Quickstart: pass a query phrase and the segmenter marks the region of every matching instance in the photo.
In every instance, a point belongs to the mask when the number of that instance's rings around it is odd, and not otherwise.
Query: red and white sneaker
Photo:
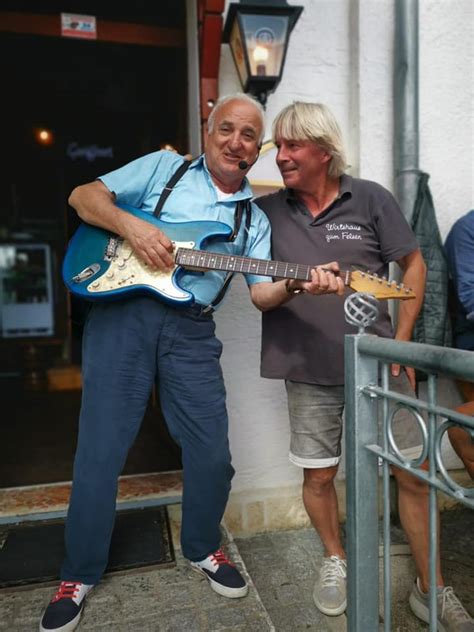
[[[55,595],[45,610],[40,625],[40,632],[72,632],[78,625],[82,612],[86,596],[94,586],[92,585],[87,585],[80,582],[62,581]]]
[[[230,598],[237,598],[244,597],[248,592],[248,585],[238,570],[225,556],[220,548],[215,553],[210,555],[203,560],[198,562],[191,562],[191,567],[197,572],[205,576],[209,581],[212,589],[220,595]]]

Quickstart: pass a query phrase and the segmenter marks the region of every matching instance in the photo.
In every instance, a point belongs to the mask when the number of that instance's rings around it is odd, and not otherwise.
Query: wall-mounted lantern
[[[302,6],[289,6],[286,0],[246,0],[239,3],[234,2],[229,5],[223,36],[223,41],[230,44],[234,60],[244,92],[250,93],[258,98],[264,106],[269,93],[273,92],[281,79],[290,34],[303,10]]]

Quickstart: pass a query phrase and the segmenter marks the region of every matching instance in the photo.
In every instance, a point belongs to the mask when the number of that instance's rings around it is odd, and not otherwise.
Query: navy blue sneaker
[[[78,626],[86,596],[93,586],[84,584],[80,582],[62,581],[57,592],[47,607],[43,615],[40,625],[40,632],[71,632]]]
[[[244,597],[248,591],[248,585],[236,567],[228,561],[221,549],[210,555],[203,560],[198,562],[191,562],[191,567],[196,571],[205,576],[209,581],[212,589],[220,595],[230,598],[237,598]]]

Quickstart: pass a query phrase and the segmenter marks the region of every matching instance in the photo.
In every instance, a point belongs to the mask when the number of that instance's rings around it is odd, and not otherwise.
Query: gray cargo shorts
[[[341,456],[341,441],[343,425],[344,397],[344,386],[327,386],[287,381],[285,382],[287,392],[291,434],[289,458],[295,465],[306,468],[319,468],[335,466],[339,463]],[[401,453],[408,459],[413,459],[421,454],[422,444],[422,434],[413,414],[403,407],[396,414],[392,423],[394,440]],[[404,395],[413,396],[414,392],[403,370],[398,378],[390,376],[389,389]],[[381,405],[379,417],[379,443],[381,439]],[[395,404],[390,402],[390,411]]]

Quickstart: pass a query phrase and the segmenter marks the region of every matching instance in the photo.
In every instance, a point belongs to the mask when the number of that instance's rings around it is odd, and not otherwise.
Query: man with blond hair
[[[389,263],[396,261],[402,270],[402,281],[415,291],[416,299],[401,302],[397,327],[393,330],[386,303],[380,303],[380,317],[369,331],[380,336],[409,341],[423,300],[425,277],[425,265],[414,235],[391,193],[375,182],[354,178],[346,174],[346,157],[339,125],[329,108],[319,103],[294,102],[279,113],[273,124],[273,139],[277,148],[276,160],[286,188],[255,200],[269,218],[272,231],[272,255],[274,259],[312,265],[321,261],[337,261],[343,269],[360,268],[387,277]],[[346,555],[340,538],[338,504],[334,482],[341,456],[342,419],[344,406],[344,335],[355,330],[345,322],[343,302],[336,296],[309,296],[304,284],[297,280],[286,281],[286,296],[282,300],[278,289],[266,293],[266,300],[261,306],[263,317],[261,373],[263,377],[285,380],[291,429],[290,460],[303,470],[303,499],[306,510],[324,546],[324,558],[314,592],[314,600],[319,610],[327,615],[341,615],[346,607]],[[428,496],[424,483],[395,466],[392,470],[398,485],[400,517],[412,551],[418,575],[408,600],[417,617],[428,622],[429,552]],[[439,630],[465,632],[474,630],[472,620],[450,587],[445,587],[438,562],[437,582],[439,589],[438,604]],[[412,416],[396,414],[392,428],[397,446],[409,458],[419,455],[421,442]],[[414,370],[393,365],[391,389],[411,394],[415,385]]]

